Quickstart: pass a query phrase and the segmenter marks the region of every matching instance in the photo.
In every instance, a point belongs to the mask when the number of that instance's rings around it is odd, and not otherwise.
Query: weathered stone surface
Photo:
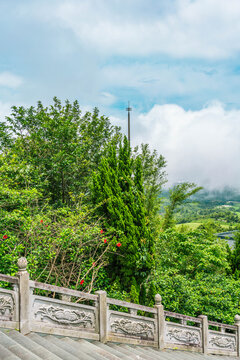
[[[29,275],[27,271],[27,262],[26,258],[20,258],[18,262],[19,271],[16,277],[0,274],[0,280],[13,284],[13,290],[0,289],[0,327],[13,329],[19,327],[22,334],[27,334],[32,331],[53,335],[99,340],[103,343],[110,341],[139,345],[151,346],[161,349],[177,347],[182,350],[190,350],[194,352],[198,352],[227,355],[240,355],[240,316],[235,316],[235,325],[222,324],[208,320],[206,316],[193,317],[171,312],[164,310],[159,293],[155,297],[155,304],[153,308],[120,300],[108,298],[105,291],[98,291],[95,295],[29,280]],[[33,295],[34,288],[57,294],[57,298]],[[128,308],[128,312],[114,311],[109,309],[111,305]],[[93,306],[82,304],[82,299],[90,302]],[[209,330],[212,325],[220,331]],[[71,302],[71,296],[73,301],[78,297],[78,303]],[[195,323],[194,327],[189,324]]]
[[[113,331],[122,333],[130,335],[141,336],[147,337],[149,336],[153,336],[153,329],[149,324],[145,323],[142,321],[132,321],[134,320],[120,318],[119,320],[115,320],[111,325],[111,329],[113,329]]]
[[[161,303],[162,299],[160,295],[156,293],[155,298],[155,307],[157,311],[156,317],[157,321],[157,335],[158,347],[160,350],[164,349],[164,343],[165,325],[164,309],[163,305]]]
[[[6,327],[13,328],[19,327],[18,320],[19,322],[19,316],[18,295],[18,291],[15,291],[7,289],[1,289],[0,287],[0,326]]]
[[[19,258],[17,263],[18,267],[18,271],[21,272],[26,271],[27,267],[27,259],[24,257],[20,257],[22,258]]]
[[[207,354],[208,352],[208,336],[209,332],[208,327],[209,329],[208,317],[205,315],[200,315],[199,317],[202,321],[201,327],[202,343],[202,349],[204,354]]]
[[[236,315],[235,318],[235,324],[237,328],[236,333],[236,340],[237,352],[237,356],[240,357],[240,316],[238,315]]]
[[[105,291],[100,290],[95,293],[98,295],[97,309],[98,313],[98,319],[97,317],[98,323],[99,337],[101,342],[104,343],[107,341],[107,295],[106,291]]]
[[[165,341],[169,343],[179,344],[183,345],[200,347],[202,345],[201,334],[201,330],[193,327],[181,325],[182,324],[166,323],[166,328]]]
[[[19,323],[20,331],[24,334],[28,334],[30,331],[30,297],[29,278],[29,274],[26,270],[27,262],[26,258],[20,258],[18,261],[18,266],[19,270],[17,274],[19,281]]]
[[[215,349],[219,349],[229,351],[236,351],[236,335],[234,334],[225,334],[218,332],[213,331],[209,331],[209,348]]]
[[[109,318],[109,331],[119,336],[120,335],[131,337],[143,339],[148,340],[154,340],[157,336],[155,323],[155,319],[146,319],[145,317],[129,315],[125,313],[115,312],[111,311]]]
[[[53,324],[64,327],[75,327],[89,329],[95,329],[95,309],[89,306],[63,302],[52,299],[46,299],[43,297],[33,296],[32,320],[49,324],[49,325]]]
[[[0,318],[7,318],[11,319],[13,314],[14,308],[14,304],[13,297],[9,294],[10,295],[0,293]]]
[[[91,314],[88,313],[84,311],[72,310],[68,310],[61,307],[56,307],[52,306],[44,307],[45,306],[41,307],[34,313],[36,317],[39,313],[42,321],[45,318],[47,318],[58,323],[58,324],[67,325],[82,325],[85,329],[89,323],[91,328],[92,326],[93,322],[91,318]]]

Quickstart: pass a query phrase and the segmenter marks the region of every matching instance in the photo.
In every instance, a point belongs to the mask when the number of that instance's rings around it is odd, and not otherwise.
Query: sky
[[[129,100],[133,110],[131,114],[131,145],[147,143],[167,160],[168,185],[181,181],[190,181],[210,189],[231,186],[240,188],[240,0],[66,0],[0,0],[0,120],[10,113],[11,105],[32,106],[40,99],[47,106],[55,95],[61,99],[78,100],[83,111],[90,110],[96,106],[126,133],[127,125],[126,107]]]

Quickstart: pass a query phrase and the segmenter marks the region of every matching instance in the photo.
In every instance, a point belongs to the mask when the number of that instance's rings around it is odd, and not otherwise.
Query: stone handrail
[[[186,321],[189,321],[197,323],[201,323],[203,321],[199,318],[194,317],[181,314],[168,311],[164,311],[165,318],[166,317],[174,318]]]
[[[53,285],[52,285],[30,280],[29,282],[30,288],[35,289],[39,289],[54,292],[61,294],[72,296],[96,301],[98,298],[98,296],[96,295],[83,292],[76,290],[66,288]]]
[[[111,298],[107,298],[107,304],[115,305],[128,308],[131,309],[129,310],[133,309],[141,311],[143,311],[156,314],[157,312],[157,310],[155,308],[149,307],[142,305],[128,302]]]
[[[21,257],[18,261],[18,272],[16,277],[0,274],[0,281],[12,284],[12,289],[0,288],[0,327],[13,329],[18,328],[24,334],[35,332],[91,339],[100,341],[104,343],[108,341],[119,342],[130,344],[138,344],[156,347],[160,349],[168,348],[195,351],[207,354],[216,354],[240,356],[240,316],[236,315],[235,320],[235,325],[222,324],[208,320],[207,316],[202,315],[195,317],[185,315],[164,310],[159,293],[155,297],[155,307],[149,307],[107,297],[107,293],[101,290],[93,294],[30,280],[27,270],[27,260]],[[46,296],[37,294],[35,289],[46,290]],[[49,292],[57,294],[53,296],[49,297]],[[125,308],[129,311],[125,313],[121,308]],[[73,297],[78,300],[73,302]]]
[[[14,284],[18,284],[18,279],[17,277],[1,274],[0,275],[0,281],[12,283]]]
[[[225,329],[234,330],[234,331],[237,330],[237,325],[233,325],[221,323],[212,321],[208,321],[208,323],[211,327],[212,326]]]

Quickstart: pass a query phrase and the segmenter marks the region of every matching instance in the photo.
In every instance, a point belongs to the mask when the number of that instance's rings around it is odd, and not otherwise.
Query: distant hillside
[[[217,232],[239,229],[240,225],[240,193],[238,190],[227,187],[221,190],[201,190],[185,202],[182,206],[178,208],[175,214],[175,220],[178,225],[183,224],[187,225],[189,228],[194,229],[198,228],[199,226],[204,227],[208,224],[214,224]],[[169,191],[163,191],[163,209],[164,211],[164,206],[168,204]]]
[[[240,202],[240,190],[235,189],[230,187],[226,187],[221,190],[208,190],[204,189],[200,191],[192,197],[192,200],[203,202],[207,202],[211,203],[212,202],[225,204],[227,202]]]

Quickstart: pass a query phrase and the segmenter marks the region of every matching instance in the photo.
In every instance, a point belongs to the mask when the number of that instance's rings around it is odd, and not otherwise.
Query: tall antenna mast
[[[129,147],[130,145],[130,113],[132,110],[131,106],[130,108],[130,103],[128,100],[128,108],[127,106],[126,111],[128,111],[128,137]]]

